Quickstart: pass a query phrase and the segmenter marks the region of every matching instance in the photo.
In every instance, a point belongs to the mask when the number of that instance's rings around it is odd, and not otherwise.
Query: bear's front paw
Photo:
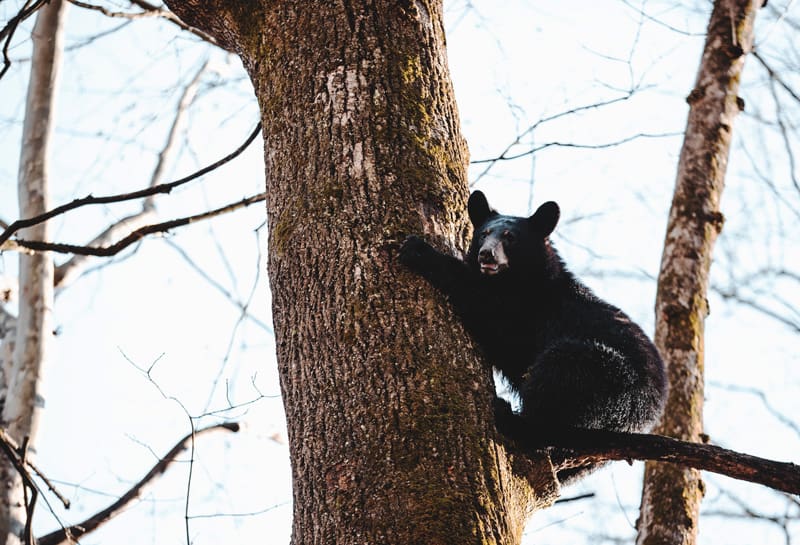
[[[410,235],[403,243],[400,249],[399,256],[399,261],[406,266],[416,270],[425,260],[425,256],[430,253],[432,247],[418,236]]]

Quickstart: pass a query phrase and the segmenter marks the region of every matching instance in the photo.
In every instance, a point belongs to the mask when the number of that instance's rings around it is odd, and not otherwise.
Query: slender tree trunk
[[[762,2],[751,0],[716,0],[710,20],[703,55],[695,87],[688,98],[690,110],[669,219],[658,284],[656,308],[656,343],[667,364],[670,384],[670,392],[664,418],[654,433],[697,442],[703,442],[702,418],[704,387],[704,321],[708,311],[706,299],[712,248],[724,221],[719,207],[729,153],[734,118],[743,106],[737,94],[745,57],[752,47],[754,15]],[[637,545],[692,544],[696,541],[700,503],[705,488],[697,470],[649,462],[646,469]]]
[[[44,402],[40,394],[41,374],[46,361],[52,334],[51,316],[53,301],[53,263],[49,253],[38,253],[31,255],[20,254],[19,266],[19,309],[13,354],[4,367],[5,397],[2,409],[2,424],[12,438],[22,445],[28,439],[29,455]],[[28,217],[41,213],[49,208],[48,171],[49,145],[53,128],[54,103],[62,50],[62,33],[66,4],[59,0],[53,0],[40,9],[32,34],[33,51],[20,158],[18,190],[20,217]],[[5,457],[0,457],[0,476],[2,487],[0,494],[0,537],[6,543],[20,543],[25,525],[24,497],[21,479]],[[49,240],[47,222],[25,230],[19,235],[36,240]]]
[[[406,234],[421,233],[447,251],[457,253],[468,233],[465,219],[467,150],[462,138],[447,68],[440,1],[299,1],[226,3],[172,0],[169,4],[185,21],[207,31],[240,54],[251,77],[261,108],[265,140],[270,237],[269,261],[279,366],[289,433],[294,489],[293,544],[420,543],[518,543],[528,511],[552,500],[557,490],[548,461],[527,472],[542,483],[534,488],[512,474],[505,450],[498,442],[489,408],[492,390],[490,370],[480,362],[469,339],[445,302],[425,284],[399,267],[395,255]]]

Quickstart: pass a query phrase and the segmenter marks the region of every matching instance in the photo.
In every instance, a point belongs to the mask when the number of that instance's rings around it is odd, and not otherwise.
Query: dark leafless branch
[[[27,459],[27,438],[22,447],[18,446],[15,440],[0,427],[0,448],[9,459],[14,467],[20,475],[24,484],[23,488],[26,508],[26,522],[24,531],[25,535],[26,545],[36,545],[32,532],[32,519],[36,502],[41,491],[27,470],[28,467],[33,469],[68,510],[70,502],[59,493],[54,486],[35,465]],[[56,521],[61,522],[44,494],[42,498]],[[29,490],[31,495],[29,500],[28,496]]]
[[[667,462],[687,467],[709,471],[740,480],[756,483],[791,494],[800,494],[800,466],[793,463],[774,461],[706,444],[693,443],[657,435],[621,433],[596,430],[582,430],[561,437],[549,448],[552,461],[557,470],[582,464],[616,460],[649,460]]]
[[[588,499],[594,498],[596,494],[594,493],[585,493],[587,494],[582,494],[575,496],[563,498],[559,498],[555,503],[557,504],[562,503],[566,503]]]
[[[190,446],[193,448],[195,438],[200,435],[212,431],[223,429],[234,432],[239,432],[239,423],[224,423],[192,431],[182,439],[162,458],[152,468],[143,478],[111,505],[78,524],[63,528],[38,538],[38,545],[58,545],[75,539],[83,535],[90,533],[122,511],[126,506],[139,497],[143,488],[167,470],[181,452]]]
[[[174,228],[228,213],[266,199],[266,193],[260,193],[213,210],[190,216],[150,225],[137,229],[110,246],[99,247],[83,246],[42,241],[24,240],[16,240],[15,244],[19,247],[35,251],[50,251],[60,253],[66,253],[106,257],[114,255],[135,242],[150,234],[166,232]]]
[[[52,483],[39,468],[28,459],[24,458],[24,466],[28,467],[33,470],[42,481],[47,485],[49,490],[59,499],[66,509],[70,509],[70,501],[59,492]],[[21,450],[14,439],[10,436],[2,429],[0,429],[0,446],[8,456],[9,454],[9,449],[15,453],[19,453]],[[23,461],[20,457],[19,462]]]
[[[208,66],[208,61],[204,61],[182,92],[175,110],[175,114],[164,144],[159,154],[151,176],[149,187],[154,187],[162,182],[167,168],[176,153],[178,147],[179,135],[184,124],[188,111],[196,96],[202,77]],[[109,226],[86,246],[95,247],[101,247],[110,244],[123,234],[142,227],[156,219],[154,194],[143,199],[141,210],[120,220]],[[55,269],[54,282],[56,287],[62,288],[79,275],[81,271],[88,262],[90,258],[84,255],[75,255]]]
[[[150,187],[129,193],[98,197],[89,195],[59,206],[45,213],[29,218],[16,220],[0,234],[0,248],[3,248],[3,244],[18,230],[38,224],[59,215],[83,206],[90,205],[115,203],[138,199],[161,193],[169,193],[175,188],[198,178],[229,162],[244,152],[260,132],[261,126],[260,121],[243,144],[231,153],[211,164],[185,177],[175,181]]]
[[[26,518],[24,531],[25,541],[26,545],[36,545],[32,531],[32,526],[33,516],[38,495],[38,490],[29,474],[24,474],[22,478],[24,482],[23,491],[24,500],[26,508]],[[29,437],[25,437],[19,450],[20,458],[20,463],[22,467],[26,466],[28,455]]]
[[[154,17],[158,16],[157,10],[147,10],[139,12],[127,12],[113,11],[101,6],[80,1],[81,0],[66,0],[70,3],[81,8],[99,12],[108,17],[114,18],[137,19]]]
[[[155,5],[143,0],[130,0],[131,4],[135,5],[147,11],[158,11],[160,17],[165,19],[176,25],[180,28],[189,32],[212,44],[224,49],[226,48],[211,35],[196,27],[190,25],[186,23],[170,10]]]
[[[15,32],[21,22],[29,17],[45,4],[47,0],[28,0],[16,15],[10,19],[0,32],[0,40],[4,40],[2,51],[3,53],[3,67],[0,71],[0,79],[3,77],[11,65],[11,61],[8,55],[8,51]]]
[[[131,0],[131,4],[139,7],[144,11],[136,12],[113,11],[101,6],[77,0],[66,0],[78,7],[98,12],[110,18],[121,18],[132,20],[146,18],[162,18],[195,35],[207,42],[220,48],[220,44],[211,36],[198,28],[188,25],[178,18],[175,14],[168,10],[144,1],[137,1]]]

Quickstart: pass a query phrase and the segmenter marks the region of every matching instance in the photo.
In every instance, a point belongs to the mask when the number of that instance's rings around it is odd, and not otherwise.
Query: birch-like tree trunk
[[[554,498],[556,487],[548,462],[528,472],[541,480],[534,493],[528,483],[512,474],[506,452],[497,440],[490,408],[492,386],[489,368],[481,364],[470,341],[443,299],[396,263],[398,245],[408,234],[419,233],[453,254],[463,246],[468,224],[465,220],[467,150],[462,138],[447,67],[441,1],[356,1],[336,2],[303,0],[230,2],[172,0],[167,4],[188,23],[206,31],[242,57],[260,103],[265,143],[269,225],[269,264],[279,368],[287,419],[293,473],[294,545],[333,543],[518,544],[528,512]]]
[[[51,312],[53,303],[54,279],[53,262],[49,253],[38,253],[31,255],[21,254],[19,264],[19,306],[13,351],[3,364],[4,394],[2,413],[2,425],[20,445],[27,439],[30,456],[40,416],[44,403],[40,393],[41,377],[52,336]],[[22,139],[18,184],[18,193],[20,217],[29,217],[48,210],[48,162],[59,68],[61,63],[62,42],[66,3],[61,0],[52,0],[40,9],[32,34],[33,49]],[[4,455],[0,460],[0,538],[8,545],[22,542],[26,519],[22,481]],[[20,236],[37,240],[49,240],[47,222],[22,231]]]
[[[669,219],[658,284],[655,341],[668,367],[670,390],[664,417],[654,433],[696,442],[703,442],[704,348],[704,321],[708,313],[707,296],[712,249],[724,221],[719,207],[728,159],[734,118],[744,105],[737,94],[745,58],[752,46],[755,15],[762,2],[758,0],[716,0],[709,22],[703,55],[695,86],[688,98],[690,110]],[[699,509],[704,487],[698,471],[673,465],[649,462],[646,467],[645,480],[638,530],[637,545],[693,544],[696,540],[699,518]]]

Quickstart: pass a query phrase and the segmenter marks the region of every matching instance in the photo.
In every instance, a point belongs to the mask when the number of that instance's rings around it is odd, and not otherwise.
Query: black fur
[[[525,450],[557,443],[557,438],[583,428],[639,433],[650,429],[662,412],[666,393],[664,365],[653,343],[622,311],[598,298],[568,271],[548,238],[559,220],[559,209],[555,202],[544,203],[530,218],[505,216],[491,210],[482,192],[476,191],[469,198],[468,211],[475,231],[465,262],[441,253],[416,236],[408,237],[401,248],[400,261],[446,295],[491,364],[501,371],[521,400],[521,413],[515,414],[506,400],[495,399],[495,414],[498,430]],[[587,472],[589,467],[559,471],[559,481],[570,481]]]

